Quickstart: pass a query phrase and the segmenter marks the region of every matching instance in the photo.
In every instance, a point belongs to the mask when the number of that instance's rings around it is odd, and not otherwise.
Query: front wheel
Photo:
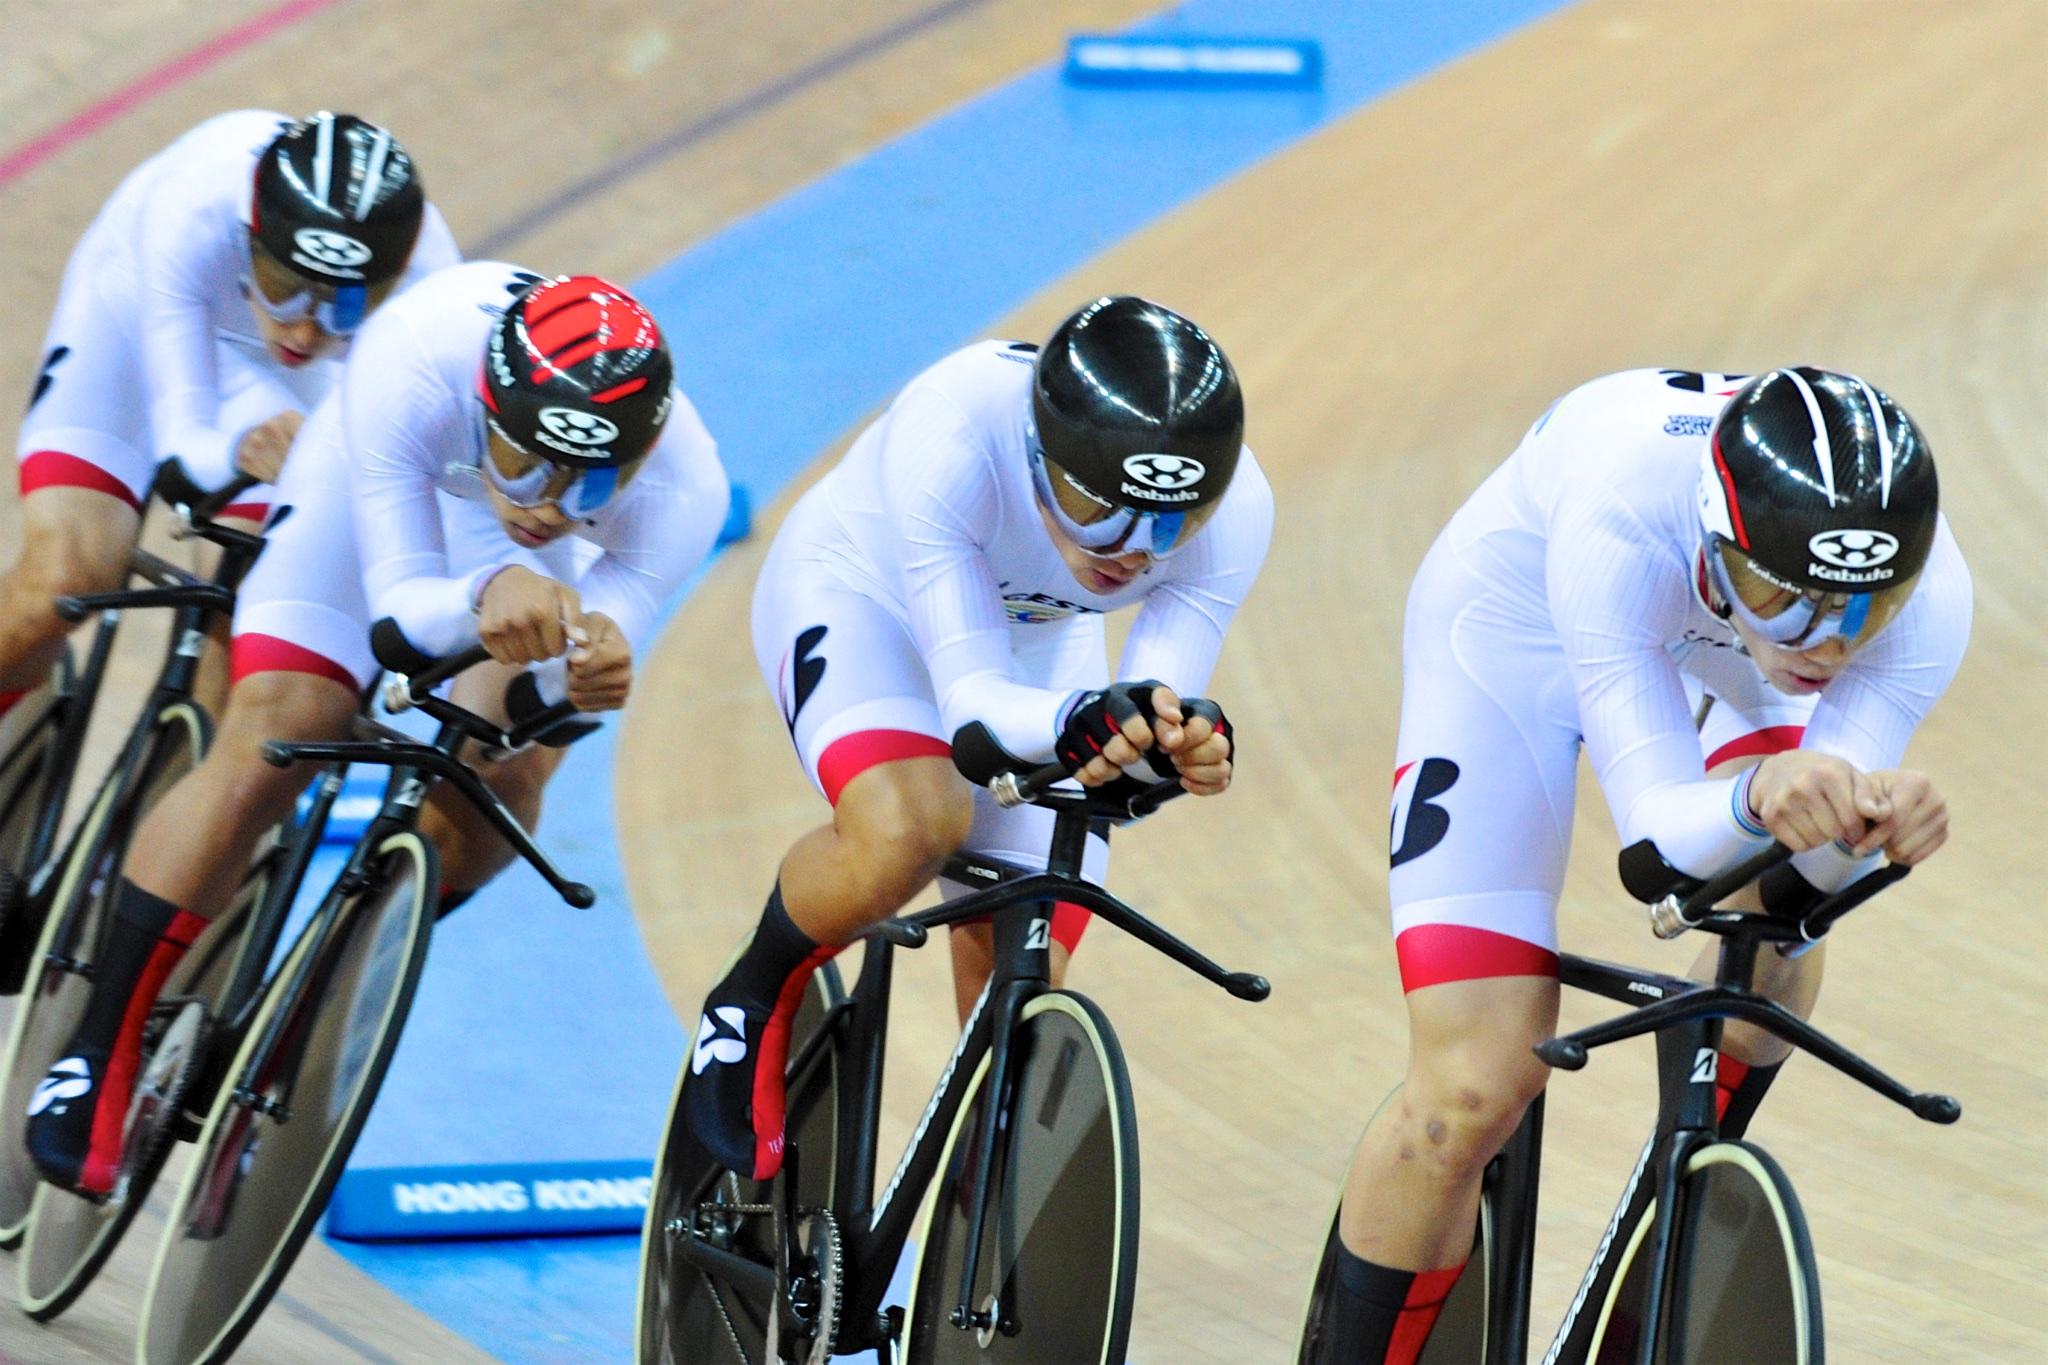
[[[402,1031],[427,950],[438,875],[436,855],[418,834],[404,831],[383,842],[370,886],[321,912],[334,916],[327,935],[317,915],[270,983],[214,1101],[170,1212],[142,1304],[139,1365],[208,1365],[228,1358],[274,1294],[322,1212],[375,1098]]]
[[[683,1257],[680,1249],[691,1238],[759,1265],[774,1264],[773,1219],[766,1213],[772,1187],[746,1180],[718,1166],[689,1133],[681,1108],[683,1088],[691,1074],[687,1052],[670,1105],[669,1128],[657,1157],[642,1240],[635,1357],[639,1365],[754,1365],[767,1360],[772,1304],[710,1274]],[[787,1127],[801,1182],[795,1201],[803,1210],[829,1210],[837,1187],[836,1158],[840,1110],[838,1053],[831,1038],[811,1043],[846,999],[836,967],[828,962],[815,971],[791,1029]]]
[[[26,1154],[27,1107],[36,1086],[65,1051],[92,995],[88,976],[50,961],[53,951],[88,959],[96,953],[111,908],[133,830],[155,803],[202,760],[211,739],[211,721],[198,706],[182,702],[166,707],[155,720],[133,780],[124,796],[120,770],[108,774],[71,843],[35,944],[0,1061],[0,1247],[17,1245],[25,1229],[39,1176]]]
[[[1654,1359],[1662,1365],[1707,1365],[1722,1361],[1769,1361],[1792,1365],[1822,1365],[1824,1357],[1822,1311],[1817,1271],[1806,1223],[1788,1177],[1763,1150],[1745,1142],[1713,1142],[1689,1157],[1681,1184],[1672,1270]],[[1645,1328],[1650,1233],[1657,1211],[1652,1200],[1617,1253],[1620,1259],[1612,1290],[1599,1306],[1587,1359],[1595,1365],[1633,1365]]]
[[[227,1011],[226,990],[274,881],[281,851],[273,850],[254,864],[227,911],[210,925],[166,980],[145,1036],[144,1058],[131,1109],[123,1174],[111,1199],[90,1201],[43,1183],[36,1188],[18,1268],[19,1299],[24,1312],[41,1322],[63,1313],[105,1265],[145,1200],[166,1161],[185,1106],[207,1107],[197,1088],[233,1043],[220,1044],[216,1025]]]
[[[1029,1000],[1013,1029],[1009,1094],[999,1099],[988,1094],[991,1053],[983,1056],[949,1134],[927,1209],[911,1293],[905,1359],[918,1365],[1061,1362],[1065,1365],[1122,1365],[1128,1341],[1138,1252],[1139,1190],[1136,1122],[1127,1070],[1109,1021],[1092,1002],[1076,994],[1053,990]],[[960,1301],[975,1169],[985,1123],[997,1124],[987,1210],[968,1303]]]

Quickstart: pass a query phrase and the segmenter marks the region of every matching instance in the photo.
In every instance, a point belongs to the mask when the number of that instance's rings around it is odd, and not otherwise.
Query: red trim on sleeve
[[[353,693],[362,690],[352,672],[342,665],[316,652],[278,637],[257,633],[235,635],[231,649],[231,684],[238,684],[246,677],[257,673],[277,671],[303,673],[336,681]]]
[[[1770,726],[1741,736],[1717,748],[1705,760],[1705,770],[1710,771],[1723,762],[1744,757],[1763,756],[1796,750],[1802,742],[1804,726],[1799,725]]]
[[[22,460],[18,469],[19,491],[24,496],[45,487],[75,487],[103,493],[116,497],[138,512],[142,510],[141,502],[126,484],[99,466],[80,457],[53,450],[32,452]]]
[[[1557,976],[1558,965],[1557,953],[1528,941],[1489,930],[1454,924],[1419,924],[1398,934],[1396,946],[1404,993],[1447,982],[1510,976]]]
[[[836,805],[845,786],[868,769],[885,763],[923,757],[951,758],[950,744],[934,736],[903,730],[869,730],[851,733],[832,742],[820,755],[817,762],[818,779],[830,803]]]
[[[221,518],[236,518],[259,522],[266,520],[271,508],[267,501],[261,502],[236,502],[222,509],[218,515]]]

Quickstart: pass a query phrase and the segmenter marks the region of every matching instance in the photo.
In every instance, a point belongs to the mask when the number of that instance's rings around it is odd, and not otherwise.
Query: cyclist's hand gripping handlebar
[[[961,727],[953,736],[952,751],[955,768],[971,782],[987,789],[1004,808],[1046,800],[1051,795],[1085,801],[1107,819],[1139,819],[1156,811],[1161,804],[1186,793],[1177,779],[1148,785],[1129,778],[1087,791],[1054,793],[1052,789],[1071,775],[1059,761],[1037,766],[1006,751],[985,723],[977,721]]]

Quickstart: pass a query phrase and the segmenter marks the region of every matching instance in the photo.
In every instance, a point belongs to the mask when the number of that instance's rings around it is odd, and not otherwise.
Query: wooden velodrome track
[[[2041,936],[2027,894],[2047,749],[2031,714],[2044,677],[2036,571],[2048,489],[2034,446],[2047,428],[2047,99],[2037,74],[2048,10],[2032,0],[1928,5],[1751,1],[1712,9],[1589,2],[1378,102],[1160,222],[986,330],[1035,337],[1083,296],[1106,289],[1152,293],[1204,320],[1238,359],[1282,519],[1262,585],[1239,620],[1215,684],[1245,736],[1243,775],[1227,800],[1180,808],[1120,841],[1114,884],[1219,958],[1275,980],[1272,1002],[1240,1005],[1098,930],[1072,978],[1111,1009],[1133,1065],[1144,1136],[1145,1240],[1134,1356],[1147,1361],[1282,1361],[1336,1181],[1363,1116],[1401,1073],[1403,1033],[1386,921],[1383,799],[1398,698],[1398,631],[1407,578],[1436,528],[1553,396],[1591,374],[1644,363],[1735,370],[1806,360],[1860,371],[1897,392],[1931,432],[1979,599],[1970,658],[1914,750],[1954,804],[1951,848],[1841,934],[1821,1022],[1912,1084],[1955,1092],[1967,1116],[1950,1131],[1922,1125],[1807,1062],[1788,1072],[1757,1130],[1798,1179],[1820,1253],[1837,1360],[2018,1361],[2048,1357]],[[0,386],[26,385],[64,254],[118,176],[177,132],[222,107],[353,108],[388,121],[411,145],[460,239],[544,269],[593,268],[629,279],[793,185],[1052,54],[1070,28],[1114,26],[1151,4],[1054,2],[524,6],[313,2],[303,17],[95,128],[0,189],[0,255],[11,269]],[[750,656],[745,604],[780,503],[689,604],[643,677],[622,753],[663,757],[621,772],[622,806],[650,816],[620,831],[651,951],[685,1014],[756,907],[787,841],[824,812],[798,772]],[[98,7],[16,6],[0,64],[0,157],[268,5],[113,0]],[[1648,1120],[1647,1048],[1637,1046],[1553,1086],[1537,1282],[1539,1331],[1556,1318]],[[315,1243],[245,1354],[261,1361],[481,1359]],[[1605,805],[1588,789],[1562,932],[1578,951],[1678,965],[1691,953],[1653,942],[1615,889]],[[50,1330],[0,1315],[0,1361],[125,1360],[148,1224],[95,1290]],[[941,953],[908,960],[894,1037],[901,1079],[927,1078],[951,1035]],[[654,147],[643,168],[533,223],[530,215],[581,173]],[[727,779],[714,800],[671,784],[677,753]],[[924,1098],[908,1083],[890,1101],[900,1134]]]

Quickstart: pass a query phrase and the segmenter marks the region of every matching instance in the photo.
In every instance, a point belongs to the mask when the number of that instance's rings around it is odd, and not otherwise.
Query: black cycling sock
[[[1418,1272],[1383,1266],[1355,1255],[1338,1240],[1334,1291],[1327,1302],[1317,1361],[1335,1365],[1412,1365],[1426,1344],[1442,1306],[1465,1266]]]
[[[1743,1136],[1769,1088],[1783,1065],[1783,1061],[1763,1066],[1748,1065],[1726,1053],[1721,1053],[1717,1065],[1717,1108],[1720,1114],[1720,1132],[1723,1139],[1734,1140]]]
[[[753,937],[714,995],[726,990],[773,1003],[789,975],[820,946],[793,923],[784,906],[778,882],[770,894]]]
[[[141,889],[123,877],[118,885],[102,951],[93,964],[92,994],[74,1037],[78,1045],[111,1050],[127,1012],[135,987],[149,961],[180,911],[176,905]]]
[[[693,1134],[722,1166],[757,1180],[771,1179],[782,1163],[786,1098],[782,1088],[791,1023],[812,970],[838,950],[818,945],[791,921],[783,904],[778,883],[746,948],[706,997],[703,1016],[689,1056],[690,1078],[683,1088],[682,1107]]]

